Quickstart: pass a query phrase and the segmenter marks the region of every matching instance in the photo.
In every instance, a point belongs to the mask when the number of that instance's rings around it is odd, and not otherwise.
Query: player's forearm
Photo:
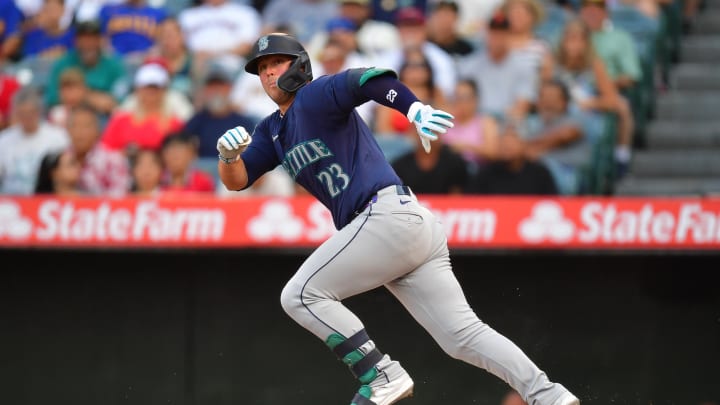
[[[218,170],[220,179],[228,190],[241,190],[247,185],[248,177],[246,169],[242,158],[241,158],[231,163],[225,163],[221,161],[218,162]]]
[[[411,105],[418,100],[418,99],[407,86],[394,77],[386,75],[374,77],[361,86],[361,90],[364,96],[380,104],[397,110],[405,115],[407,115]]]

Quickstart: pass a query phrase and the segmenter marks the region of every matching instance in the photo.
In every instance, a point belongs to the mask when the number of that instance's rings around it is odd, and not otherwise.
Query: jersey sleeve
[[[303,97],[307,97],[308,102],[304,103],[312,113],[322,116],[331,116],[335,114],[348,114],[356,107],[371,100],[395,109],[406,115],[410,105],[418,99],[404,84],[397,79],[397,75],[393,70],[373,68],[354,68],[335,75],[321,77],[305,88]]]
[[[277,167],[280,163],[276,154],[274,146],[267,128],[266,120],[257,125],[252,134],[252,140],[247,149],[243,152],[241,156],[247,172],[248,178],[248,182],[245,188],[249,187],[259,178],[265,173]]]

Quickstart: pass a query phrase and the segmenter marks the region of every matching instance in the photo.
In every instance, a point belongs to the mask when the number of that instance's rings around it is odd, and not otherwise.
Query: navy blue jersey
[[[298,91],[295,99],[283,117],[278,110],[260,122],[253,133],[253,140],[242,156],[248,175],[248,186],[266,172],[281,164],[294,180],[306,189],[331,211],[336,229],[340,229],[352,220],[354,212],[359,209],[381,188],[402,182],[384,156],[371,131],[354,109],[369,99],[360,93],[360,78],[365,69],[352,69],[335,75],[323,76],[307,84]]]

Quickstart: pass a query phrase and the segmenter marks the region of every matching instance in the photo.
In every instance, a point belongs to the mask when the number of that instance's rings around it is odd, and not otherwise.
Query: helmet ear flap
[[[299,90],[303,86],[313,79],[312,71],[309,57],[306,52],[300,52],[285,73],[278,78],[277,83],[278,87],[282,90],[289,93],[293,93]]]

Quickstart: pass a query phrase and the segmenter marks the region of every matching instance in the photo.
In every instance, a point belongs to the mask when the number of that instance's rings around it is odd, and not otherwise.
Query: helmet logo
[[[269,40],[267,36],[264,36],[260,38],[258,42],[258,51],[262,51],[266,49],[267,48],[269,44]]]

